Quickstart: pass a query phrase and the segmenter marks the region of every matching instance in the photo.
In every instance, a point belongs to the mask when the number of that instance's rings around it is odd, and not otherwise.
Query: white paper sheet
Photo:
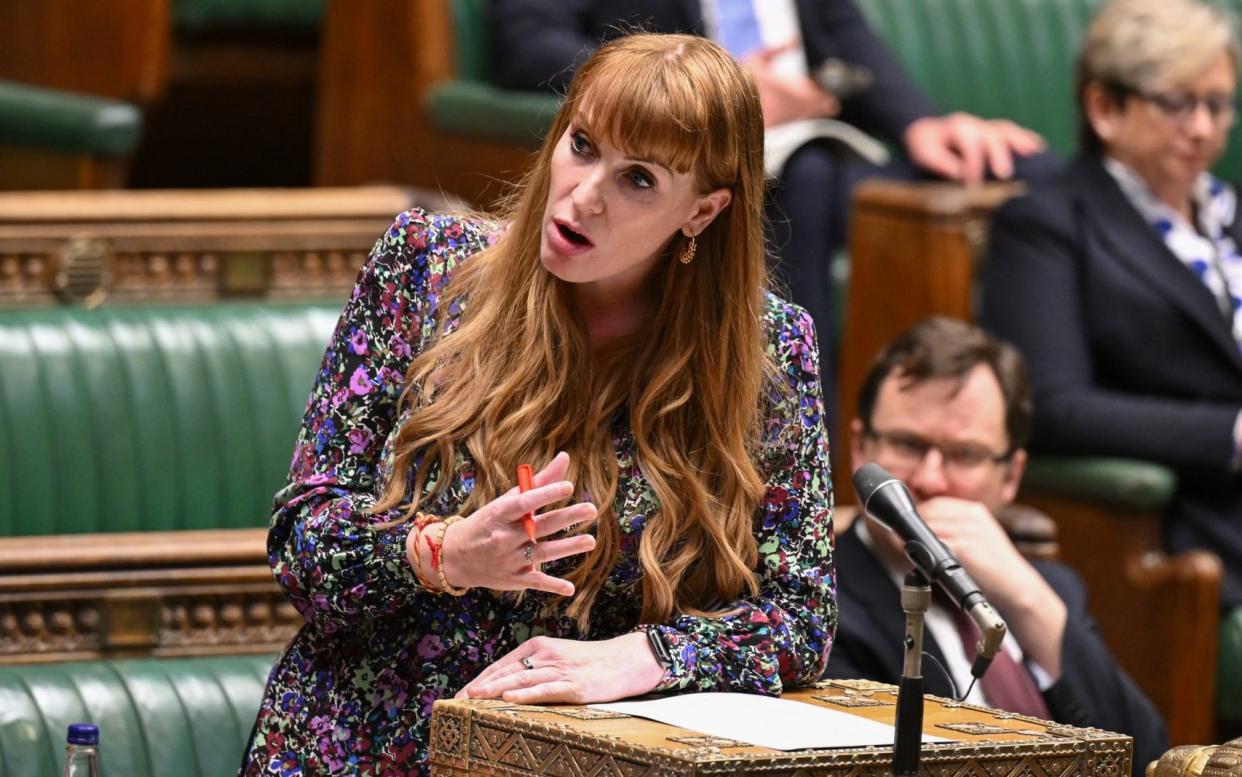
[[[894,740],[894,727],[854,715],[803,702],[749,694],[731,693],[695,693],[649,700],[593,704],[592,708],[617,712],[650,719],[713,736],[731,739],[777,750],[794,750],[810,748],[848,748],[872,745],[891,746]],[[950,739],[924,734],[923,743],[944,742]]]

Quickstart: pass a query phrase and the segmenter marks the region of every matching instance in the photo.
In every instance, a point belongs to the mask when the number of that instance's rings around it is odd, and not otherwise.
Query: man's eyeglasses
[[[1204,106],[1212,120],[1217,124],[1229,123],[1234,120],[1237,108],[1235,95],[1214,94],[1202,97],[1186,91],[1175,91],[1160,93],[1147,93],[1136,90],[1130,90],[1133,94],[1153,104],[1169,119],[1178,122],[1184,122],[1191,118],[1200,105]]]
[[[972,443],[937,443],[909,432],[870,429],[863,432],[866,436],[876,441],[885,455],[885,459],[894,466],[914,470],[922,463],[929,452],[934,449],[940,452],[946,473],[973,474],[985,466],[1006,461],[1012,457],[1013,450],[998,454],[982,444]]]

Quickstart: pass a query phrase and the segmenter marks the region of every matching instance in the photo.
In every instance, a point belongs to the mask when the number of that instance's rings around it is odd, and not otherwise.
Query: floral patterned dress
[[[638,628],[660,630],[674,661],[659,691],[739,691],[768,694],[817,680],[826,662],[836,625],[831,489],[814,339],[806,312],[769,295],[765,313],[772,353],[790,390],[772,392],[760,466],[769,487],[756,517],[761,593],[724,618],[676,616],[664,624],[639,624],[640,570],[636,549],[646,520],[659,510],[654,494],[641,473],[632,433],[621,423],[614,442],[621,475],[614,512],[622,533],[619,558],[593,608],[590,627],[584,634],[549,596],[533,592],[520,599],[479,588],[459,597],[430,593],[419,585],[404,555],[409,524],[376,528],[395,514],[369,515],[392,457],[390,439],[398,425],[397,403],[406,370],[444,316],[458,317],[460,310],[438,306],[441,289],[456,265],[491,242],[494,233],[477,224],[415,210],[402,214],[379,241],[361,274],[324,357],[296,444],[288,486],[278,494],[267,543],[275,578],[307,621],[273,667],[240,775],[425,775],[432,703],[452,695],[483,669],[532,635],[591,640],[607,639]],[[459,454],[459,469],[447,493],[427,506],[428,512],[454,514],[474,486],[471,464]]]

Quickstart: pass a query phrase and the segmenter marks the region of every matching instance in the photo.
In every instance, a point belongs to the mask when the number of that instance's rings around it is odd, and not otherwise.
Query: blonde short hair
[[[1084,88],[1093,82],[1109,87],[1120,98],[1128,92],[1158,93],[1195,76],[1206,68],[1223,52],[1228,53],[1236,70],[1239,60],[1236,18],[1225,9],[1201,0],[1112,0],[1095,15],[1082,41],[1077,72],[1077,94],[1081,113]],[[1085,117],[1082,122],[1083,141],[1090,147],[1098,147],[1098,140]]]

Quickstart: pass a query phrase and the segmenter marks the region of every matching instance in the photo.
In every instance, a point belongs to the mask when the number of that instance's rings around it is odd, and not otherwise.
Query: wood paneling
[[[365,4],[348,0],[329,0],[322,39],[315,142],[315,182],[320,185],[347,185],[378,181],[395,181],[450,193],[481,206],[493,203],[526,168],[533,150],[507,143],[442,133],[433,127],[423,108],[427,92],[438,81],[452,77],[455,71],[451,14],[446,0],[368,0]]]
[[[109,189],[124,186],[129,160],[122,158],[104,158],[86,154],[0,144],[0,189],[16,190]]]
[[[74,91],[112,97],[141,104],[151,103],[163,94],[167,84],[171,33],[170,0],[5,0],[0,3],[0,78]]]
[[[966,320],[973,319],[973,283],[975,266],[985,238],[987,217],[997,205],[1022,190],[1015,184],[993,184],[972,188],[945,183],[912,183],[872,181],[860,185],[854,198],[849,247],[851,266],[839,379],[837,457],[847,465],[838,469],[833,480],[838,502],[853,501],[851,477],[856,465],[849,459],[848,425],[855,416],[857,393],[874,357],[893,337],[934,313]]]
[[[266,555],[265,529],[0,538],[0,664],[142,655],[163,656],[274,652],[281,649],[304,622],[272,578]]]
[[[210,300],[238,296],[296,299],[344,299],[373,244],[397,213],[418,204],[438,210],[461,205],[428,193],[390,186],[312,189],[64,192],[25,192],[0,195],[0,308],[67,303],[92,306],[108,301]]]

